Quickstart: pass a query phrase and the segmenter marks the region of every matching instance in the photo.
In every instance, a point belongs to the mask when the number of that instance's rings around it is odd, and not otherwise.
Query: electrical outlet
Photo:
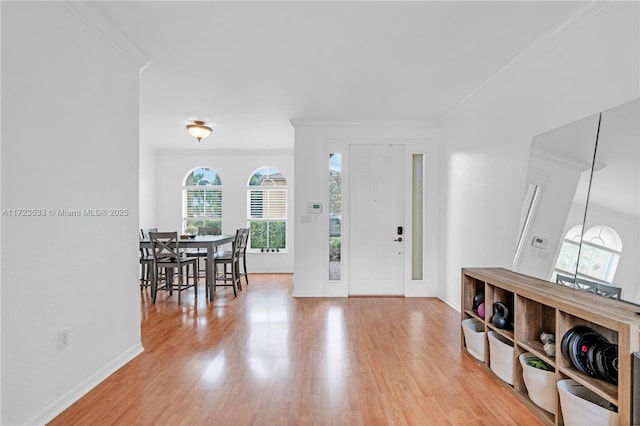
[[[70,332],[68,328],[65,328],[65,329],[58,331],[58,350],[60,350],[70,345]]]

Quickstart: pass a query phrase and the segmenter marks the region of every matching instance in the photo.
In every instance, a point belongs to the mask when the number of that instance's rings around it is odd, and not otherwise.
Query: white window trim
[[[198,169],[208,169],[215,172],[221,182],[220,174],[215,169],[208,167],[202,166],[194,168],[186,174],[183,180],[182,191],[182,230],[185,231],[188,225],[188,221],[204,221],[208,220],[213,221],[219,221],[221,230],[222,232],[223,202],[223,185],[185,185],[188,178]],[[219,214],[206,215],[200,216],[188,217],[188,201],[189,191],[220,191],[220,210]]]
[[[266,249],[252,248],[250,241],[246,251],[250,253],[271,254],[284,254],[288,253],[287,237],[286,237],[288,226],[288,211],[289,207],[288,196],[288,185],[283,185],[267,186],[247,185],[246,199],[247,219],[247,224],[250,229],[252,222],[284,222],[285,226],[285,247],[277,249]],[[259,191],[266,192],[273,191],[284,192],[284,210],[282,216],[280,217],[256,218],[251,216],[251,191]],[[260,170],[266,168],[275,170],[282,175],[284,182],[288,183],[286,178],[279,169],[268,166],[263,166],[253,171],[249,177],[249,182],[254,174]],[[249,238],[251,239],[251,233]]]

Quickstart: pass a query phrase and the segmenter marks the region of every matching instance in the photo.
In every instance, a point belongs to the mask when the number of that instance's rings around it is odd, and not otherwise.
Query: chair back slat
[[[597,283],[596,288],[596,294],[606,297],[614,299],[620,300],[621,293],[622,287],[616,287],[603,284]]]
[[[156,232],[159,230],[156,228],[143,228],[141,229],[140,230],[142,239],[149,239],[149,233],[152,232]]]
[[[140,229],[140,236],[142,240],[148,240],[150,239],[149,234],[151,232],[157,232],[157,228],[144,228]],[[140,252],[141,252],[141,256],[149,256],[150,254],[150,250],[146,248],[142,249],[141,247]]]
[[[233,258],[233,262],[237,261],[241,255],[242,251],[242,243],[244,235],[244,231],[242,228],[238,228],[236,232],[235,238],[232,246]]]
[[[250,228],[245,228],[242,242],[241,255],[243,269],[242,273],[239,273],[240,277],[244,276],[246,281],[247,285],[249,284],[248,277],[246,261],[246,251],[248,246],[248,242],[250,234]]]
[[[243,228],[242,231],[241,248],[240,246],[241,251],[241,255],[244,256],[245,255],[248,243],[249,236],[250,230],[249,228]]]
[[[175,261],[179,262],[180,256],[180,251],[178,236],[177,232],[150,232],[149,237],[151,241],[153,255],[156,262],[171,261]]]

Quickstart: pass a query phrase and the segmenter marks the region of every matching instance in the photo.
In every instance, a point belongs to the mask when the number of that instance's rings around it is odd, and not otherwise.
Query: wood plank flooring
[[[50,425],[466,425],[541,425],[540,421],[472,359],[460,352],[460,314],[436,298],[292,298],[292,275],[274,274],[253,274],[249,282],[235,299],[230,288],[218,288],[214,303],[207,302],[203,286],[196,301],[192,292],[185,292],[182,306],[177,306],[177,297],[166,298],[163,292],[154,306],[146,290],[141,296],[143,353],[110,377],[52,421]]]

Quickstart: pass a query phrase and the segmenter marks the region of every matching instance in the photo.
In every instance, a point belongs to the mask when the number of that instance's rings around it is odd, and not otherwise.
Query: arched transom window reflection
[[[577,266],[577,277],[610,285],[613,281],[622,251],[622,241],[618,233],[611,227],[604,225],[593,226],[585,232],[583,237],[581,233],[582,229],[581,225],[576,225],[567,232],[562,244],[555,267],[555,274],[568,275],[572,277]]]

